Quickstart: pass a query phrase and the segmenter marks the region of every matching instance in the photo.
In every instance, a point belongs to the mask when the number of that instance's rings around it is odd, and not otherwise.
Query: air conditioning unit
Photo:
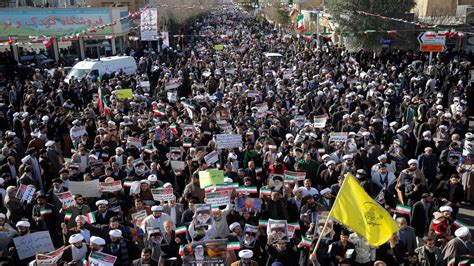
[[[465,23],[466,24],[470,25],[474,25],[474,7],[471,6],[471,7],[466,8]]]

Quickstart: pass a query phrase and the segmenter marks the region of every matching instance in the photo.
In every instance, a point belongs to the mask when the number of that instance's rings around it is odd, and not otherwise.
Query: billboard
[[[120,17],[121,29],[124,31],[129,30],[129,28],[130,22],[128,17],[129,13],[128,10],[124,10],[126,11],[120,11]]]
[[[157,14],[157,8],[144,8],[146,9],[141,9],[141,21],[140,25],[141,33],[141,40],[144,41],[154,41],[158,40],[158,35]]]
[[[73,32],[87,29],[111,23],[112,20],[111,9],[37,9],[21,10],[9,9],[7,10],[0,10],[0,36],[16,36],[20,37],[31,36],[55,36],[74,33]],[[112,34],[112,27],[106,27],[102,30],[97,30],[97,34]]]

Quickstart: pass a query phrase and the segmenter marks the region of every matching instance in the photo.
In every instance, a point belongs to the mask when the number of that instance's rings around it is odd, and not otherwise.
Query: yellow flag
[[[358,183],[351,174],[348,174],[337,196],[331,211],[331,216],[344,225],[350,228],[355,232],[366,238],[369,244],[375,246],[379,246],[385,243],[391,238],[393,234],[399,230],[399,226],[392,218],[389,213],[367,194],[363,188]]]

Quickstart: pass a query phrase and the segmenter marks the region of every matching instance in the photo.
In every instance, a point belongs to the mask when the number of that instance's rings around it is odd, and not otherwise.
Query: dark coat
[[[433,213],[435,210],[434,206],[430,206],[427,212],[425,212],[425,209],[422,202],[418,201],[412,206],[411,215],[410,225],[415,229],[415,235],[418,237],[422,237],[428,233],[430,223],[433,218]]]
[[[345,258],[345,255],[348,250],[352,249],[354,250],[349,260],[352,264],[353,263],[356,256],[355,246],[351,243],[349,241],[345,247],[343,247],[341,242],[340,241],[336,241],[331,244],[329,255],[330,255],[330,258],[333,263],[333,265],[339,265],[339,261],[336,257],[336,256],[340,256],[341,258]]]

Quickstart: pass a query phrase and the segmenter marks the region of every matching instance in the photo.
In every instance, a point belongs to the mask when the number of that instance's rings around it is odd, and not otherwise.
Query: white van
[[[96,76],[102,77],[105,73],[113,73],[117,72],[121,70],[128,75],[136,74],[135,73],[137,69],[137,64],[134,58],[129,56],[115,56],[111,57],[107,57],[98,59],[89,59],[79,62],[74,66],[64,80],[68,83],[71,78],[74,77],[74,79],[79,80],[85,77],[92,72]]]

